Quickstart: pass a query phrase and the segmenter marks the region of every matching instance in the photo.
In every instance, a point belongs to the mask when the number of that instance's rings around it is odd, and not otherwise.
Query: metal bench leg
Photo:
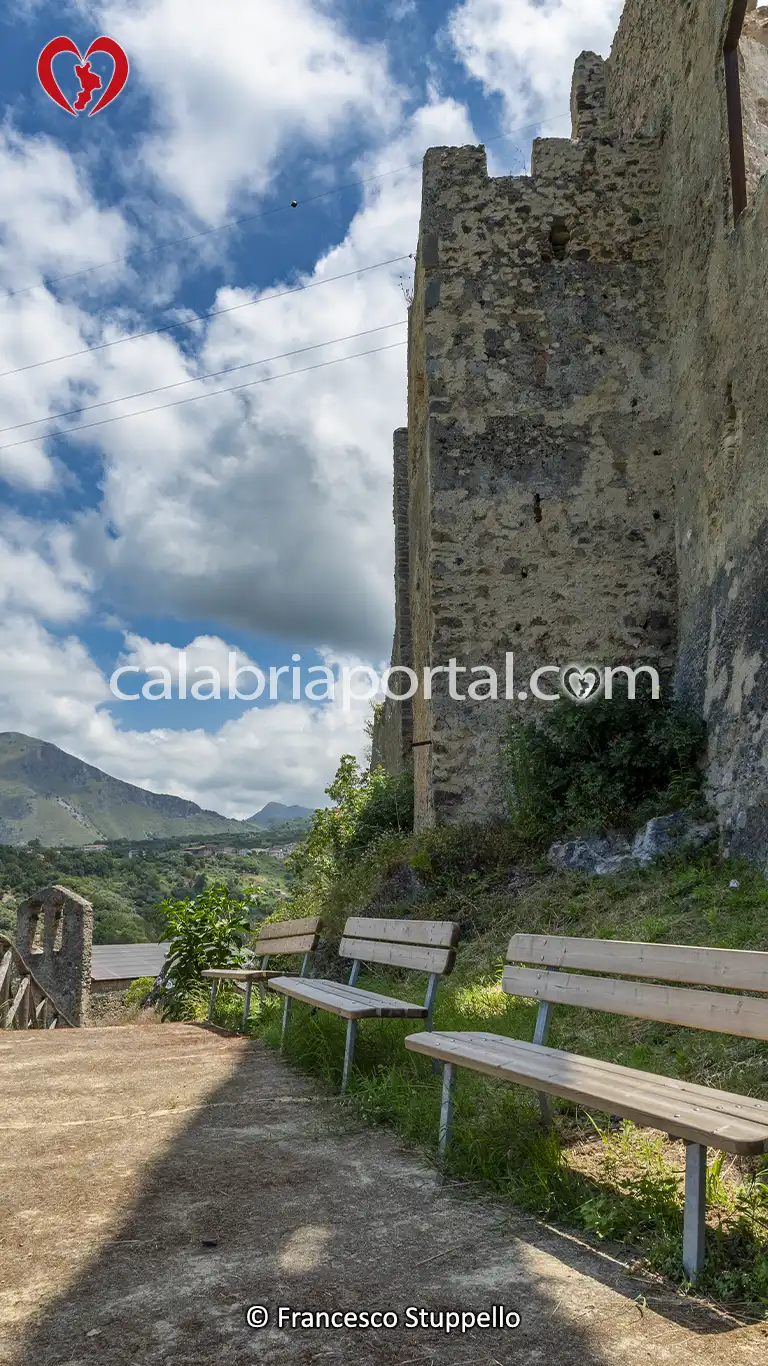
[[[686,1142],[686,1167],[683,1246],[683,1265],[688,1280],[694,1284],[703,1265],[705,1257],[707,1149],[705,1145]]]
[[[443,1068],[443,1077],[442,1096],[439,1129],[439,1151],[441,1155],[445,1155],[451,1134],[454,1108],[454,1087],[455,1065],[451,1063],[444,1063]]]
[[[425,1026],[425,1030],[429,1032],[433,1031],[433,1017],[435,997],[439,981],[439,974],[430,974],[425,1001],[425,1007],[427,1011]],[[438,1074],[440,1065],[437,1059],[433,1058],[431,1064],[433,1073]]]
[[[208,1022],[212,1021],[218,983],[217,979],[213,979],[211,986],[208,1014]]]
[[[246,984],[245,1001],[244,1005],[243,1022],[244,1031],[247,1027],[250,1011],[252,983],[249,980]]]
[[[535,1027],[533,1043],[542,1046],[546,1046],[548,1038],[553,1008],[552,1003],[542,1002],[539,1006]],[[548,1095],[544,1092],[538,1092],[538,1100],[542,1124],[547,1130],[552,1126],[552,1113]]]
[[[282,1023],[280,1045],[280,1051],[282,1052],[284,1048],[291,1008],[291,998],[286,995],[284,1005]]]
[[[357,1034],[358,1024],[357,1020],[351,1019],[347,1022],[346,1040],[341,1092],[343,1095],[346,1091],[353,1058]]]

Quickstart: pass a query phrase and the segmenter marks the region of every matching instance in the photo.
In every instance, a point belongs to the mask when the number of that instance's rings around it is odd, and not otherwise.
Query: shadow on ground
[[[352,1366],[537,1363],[567,1366],[674,1362],[675,1366],[756,1366],[768,1346],[765,1327],[742,1327],[656,1284],[630,1276],[619,1262],[488,1201],[439,1187],[434,1173],[388,1134],[352,1126],[338,1103],[257,1043],[194,1026],[153,1026],[5,1036],[0,1042],[4,1111],[0,1132],[0,1168],[5,1210],[0,1233],[0,1361],[5,1366],[128,1366],[218,1366],[222,1363],[343,1363]],[[520,1314],[521,1327],[452,1332],[402,1326],[407,1306],[436,1310],[489,1311],[495,1304]],[[274,1320],[279,1305],[302,1311],[389,1310],[400,1316],[400,1328],[279,1329]],[[248,1305],[265,1305],[273,1321],[259,1332],[245,1323]]]

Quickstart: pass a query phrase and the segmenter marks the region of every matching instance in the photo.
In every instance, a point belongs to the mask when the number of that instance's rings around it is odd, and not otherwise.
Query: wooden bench
[[[705,1241],[707,1146],[737,1154],[756,1154],[768,1151],[768,1102],[546,1047],[553,1007],[562,1004],[756,1039],[768,1039],[768,1000],[716,991],[618,979],[614,976],[586,976],[586,972],[754,992],[768,992],[768,952],[516,934],[510,942],[501,985],[512,996],[539,1000],[533,1043],[484,1032],[415,1034],[405,1039],[406,1048],[443,1062],[443,1086],[439,1136],[440,1151],[444,1154],[449,1138],[454,1104],[454,1073],[457,1065],[538,1090],[543,1121],[549,1124],[549,1094],[682,1137],[686,1144],[683,1264],[690,1282],[695,1281],[704,1261]]]
[[[460,927],[452,922],[444,922],[351,917],[346,923],[339,948],[339,957],[353,960],[350,976],[347,984],[329,980],[303,980],[288,976],[272,978],[269,988],[285,996],[281,1040],[281,1049],[284,1045],[292,1000],[302,1001],[317,1009],[328,1012],[348,1020],[341,1091],[346,1091],[353,1057],[359,1020],[368,1018],[424,1019],[428,1030],[432,1029],[432,1013],[439,977],[452,972]],[[355,985],[363,962],[402,968],[429,973],[429,978],[424,1005],[415,1004],[359,988]]]
[[[310,959],[316,950],[322,923],[320,917],[309,917],[267,924],[260,929],[254,944],[255,955],[261,959],[259,968],[209,969],[202,971],[202,977],[211,981],[211,989],[208,1014],[208,1021],[212,1020],[218,984],[229,981],[244,984],[245,996],[243,1023],[244,1028],[249,1017],[252,989],[254,982],[263,997],[266,982],[281,975],[281,969],[269,970],[267,965],[270,957],[304,954],[300,976],[305,977],[309,967]]]

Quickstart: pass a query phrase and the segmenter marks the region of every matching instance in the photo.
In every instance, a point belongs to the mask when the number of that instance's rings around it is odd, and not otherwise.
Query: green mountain
[[[314,814],[314,810],[298,805],[287,805],[273,801],[268,803],[258,812],[249,818],[246,823],[255,825],[261,828],[266,828],[294,821],[302,821],[309,825]]]
[[[118,839],[144,840],[171,836],[194,837],[226,833],[244,833],[248,827],[244,822],[228,819],[215,812],[204,810],[193,802],[169,795],[157,794],[116,779],[47,742],[12,732],[0,732],[0,844],[22,844],[38,838],[44,846],[78,846]]]

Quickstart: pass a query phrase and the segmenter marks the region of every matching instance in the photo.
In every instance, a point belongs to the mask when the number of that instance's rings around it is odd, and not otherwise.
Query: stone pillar
[[[91,904],[79,895],[60,885],[52,885],[35,893],[19,907],[17,915],[16,946],[25,963],[62,1012],[76,1026],[87,1025],[90,995],[93,912]]]
[[[595,53],[584,51],[578,56],[574,69],[571,94],[572,137],[579,140],[609,135],[608,116],[608,96],[606,66],[604,59]]]

